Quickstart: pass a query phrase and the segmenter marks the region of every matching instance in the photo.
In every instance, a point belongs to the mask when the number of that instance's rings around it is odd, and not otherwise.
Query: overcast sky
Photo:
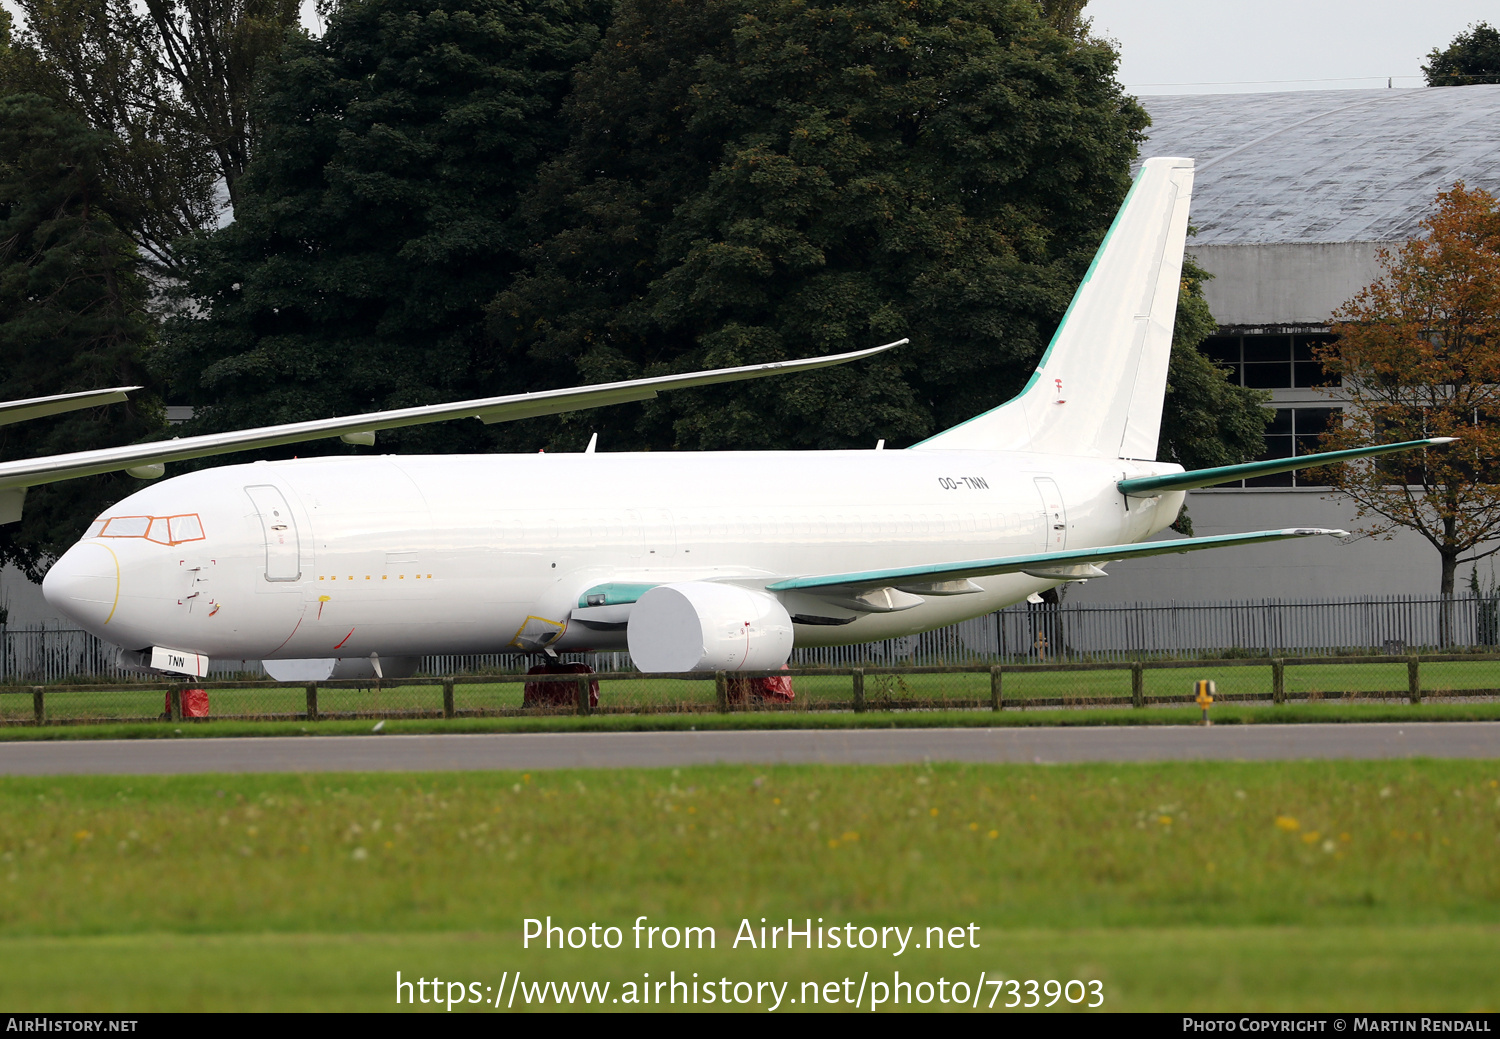
[[[1383,87],[1391,76],[1395,86],[1423,86],[1420,67],[1430,49],[1443,47],[1474,21],[1500,24],[1500,4],[1475,0],[1171,0],[1090,0],[1083,13],[1092,18],[1095,34],[1118,41],[1121,53],[1120,80],[1135,94],[1244,92]]]
[[[1420,66],[1429,50],[1444,46],[1472,23],[1484,20],[1500,25],[1500,4],[1482,0],[1090,0],[1085,10],[1097,34],[1117,41],[1121,51],[1121,81],[1134,94],[1249,92],[1378,87],[1391,78],[1396,86],[1422,86]],[[303,21],[315,32],[321,31],[312,0],[303,0]]]

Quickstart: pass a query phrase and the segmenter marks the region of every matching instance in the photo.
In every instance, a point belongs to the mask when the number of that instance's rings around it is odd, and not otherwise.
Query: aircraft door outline
[[[253,485],[245,487],[245,492],[255,506],[265,541],[265,568],[264,577],[267,582],[293,582],[301,579],[300,541],[296,520],[281,490],[273,485]]]
[[[626,521],[628,532],[629,555],[633,559],[655,562],[675,557],[677,548],[676,527],[673,515],[669,510],[658,508],[633,508],[626,511]]]
[[[1067,540],[1067,518],[1064,500],[1055,481],[1049,477],[1035,477],[1034,482],[1042,502],[1044,518],[1044,551],[1065,551]]]

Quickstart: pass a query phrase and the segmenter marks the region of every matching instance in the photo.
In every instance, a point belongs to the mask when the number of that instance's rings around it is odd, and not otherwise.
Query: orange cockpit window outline
[[[94,537],[103,538],[139,538],[166,545],[175,545],[191,541],[205,540],[201,518],[197,513],[166,516],[114,516],[104,520],[104,525]],[[191,536],[173,536],[174,530],[178,535],[196,532]],[[112,530],[117,524],[119,529]]]

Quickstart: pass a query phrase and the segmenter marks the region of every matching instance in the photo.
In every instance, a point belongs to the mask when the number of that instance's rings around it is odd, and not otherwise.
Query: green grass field
[[[1287,666],[1284,689],[1291,698],[1355,698],[1374,693],[1406,694],[1407,672],[1404,661],[1387,664],[1328,664]],[[988,673],[867,675],[866,696],[869,706],[899,708],[904,703],[989,702],[990,680]],[[1125,669],[1081,672],[1013,671],[1003,676],[1004,697],[1011,703],[1036,698],[1063,698],[1080,701],[1127,701],[1131,692],[1130,670]],[[693,681],[642,678],[603,681],[600,707],[606,711],[705,711],[714,708],[715,693],[713,680]],[[163,713],[163,692],[126,687],[46,692],[48,718],[63,720],[147,719]],[[392,713],[442,711],[442,687],[436,683],[374,689],[322,688],[319,694],[320,713],[377,716]],[[1221,694],[1269,696],[1272,678],[1269,666],[1213,666],[1145,671],[1146,696],[1186,695],[1197,678],[1213,678]],[[307,709],[303,686],[211,690],[212,712],[220,717],[298,715]],[[1500,689],[1500,661],[1429,662],[1420,666],[1423,688],[1436,693]],[[456,685],[455,710],[479,714],[521,710],[522,686],[518,683],[480,682]],[[851,701],[850,677],[812,674],[796,677],[797,708]],[[0,722],[25,722],[34,715],[30,687],[16,687],[14,692],[0,691]]]
[[[1496,1010],[1493,970],[1500,944],[1500,765],[1490,760],[1116,766],[702,767],[665,770],[379,775],[10,778],[0,788],[0,1000],[13,1011],[160,1009],[395,1009],[395,974],[497,986],[512,971],[531,981],[609,981],[616,999],[626,982],[691,976],[791,983],[786,996],[797,999],[803,982],[957,979],[1100,980],[1106,1010]],[[978,948],[760,951],[731,946],[742,919],[913,928],[974,926]],[[523,950],[523,919],[550,916],[562,924],[629,927],[642,914],[649,924],[714,927],[714,950]]]

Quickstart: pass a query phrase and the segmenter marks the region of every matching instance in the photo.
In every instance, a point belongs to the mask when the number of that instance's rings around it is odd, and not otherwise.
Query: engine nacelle
[[[645,672],[776,670],[786,663],[793,647],[793,624],[787,611],[777,599],[769,594],[724,584],[700,582],[660,585],[645,592],[631,609],[626,633],[629,651],[636,667]]]

